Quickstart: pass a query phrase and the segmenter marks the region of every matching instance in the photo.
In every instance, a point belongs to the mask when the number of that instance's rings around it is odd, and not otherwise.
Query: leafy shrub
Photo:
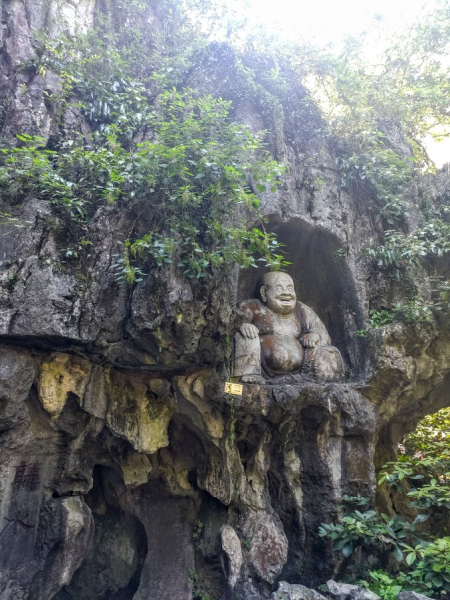
[[[425,258],[432,256],[442,256],[446,254],[450,251],[450,224],[438,219],[434,219],[422,227],[418,228],[411,233],[406,235],[396,231],[390,230],[384,232],[384,244],[377,248],[368,248],[367,252],[369,257],[376,262],[377,266],[384,268],[393,267],[397,269],[404,269],[409,266],[420,266]]]
[[[433,312],[436,308],[432,303],[426,302],[419,297],[415,297],[406,302],[395,302],[389,310],[385,309],[378,310],[374,309],[369,312],[369,321],[372,328],[377,329],[383,326],[388,325],[396,320],[411,324],[424,323],[430,324],[434,322]]]
[[[201,582],[199,574],[192,570],[191,569],[189,576],[190,581],[192,585],[193,590],[193,600],[212,600],[210,596],[203,590],[201,586]]]
[[[370,325],[373,329],[377,329],[381,327],[389,324],[393,322],[395,318],[395,314],[392,311],[384,309],[378,310],[374,309],[369,312],[369,319]]]
[[[0,190],[5,199],[16,202],[26,194],[33,194],[51,203],[73,231],[86,226],[99,207],[107,205],[143,215],[124,242],[124,251],[113,266],[119,282],[131,282],[144,276],[143,265],[148,261],[152,267],[175,263],[188,278],[202,278],[214,268],[225,268],[235,263],[243,268],[256,265],[255,253],[271,270],[287,265],[274,235],[265,232],[258,210],[259,204],[258,194],[275,190],[284,169],[271,158],[263,143],[264,132],[254,136],[247,127],[233,123],[230,118],[231,102],[186,88],[176,89],[166,76],[172,69],[159,53],[147,57],[148,72],[139,71],[140,78],[133,77],[137,48],[128,38],[126,47],[120,43],[121,37],[100,29],[53,40],[43,37],[38,58],[31,66],[41,73],[50,68],[62,78],[62,92],[50,98],[55,110],[63,114],[69,108],[77,108],[89,122],[92,132],[88,137],[69,132],[52,141],[52,149],[47,147],[44,139],[23,134],[18,136],[18,145],[0,147]],[[143,231],[143,222],[148,222],[149,230]]]
[[[356,547],[362,547],[375,553],[381,553],[389,552],[397,561],[401,561],[403,557],[402,548],[402,540],[414,535],[418,524],[424,520],[421,514],[410,524],[398,515],[391,516],[371,510],[363,511],[355,510],[345,511],[337,524],[322,524],[319,530],[319,537],[329,537],[333,542],[333,549],[341,550],[346,557],[350,556]],[[345,504],[342,508],[346,509]]]
[[[360,585],[367,588],[379,595],[382,600],[395,600],[403,587],[396,579],[391,577],[385,572],[380,570],[376,571],[369,571],[368,575],[369,577],[369,581],[362,580],[358,581]]]
[[[391,516],[372,510],[355,510],[355,506],[366,507],[370,500],[358,498],[346,498],[342,516],[336,524],[322,524],[318,535],[332,539],[334,550],[340,550],[348,558],[356,548],[361,548],[366,558],[359,568],[359,576],[365,578],[361,583],[388,600],[397,595],[399,588],[435,595],[443,591],[450,591],[450,537],[445,535],[450,506],[450,450],[448,445],[450,409],[444,409],[433,415],[426,417],[400,447],[402,454],[398,461],[389,463],[383,467],[378,484],[392,486],[400,493],[405,494],[411,506],[420,511],[413,520],[409,521],[398,515]],[[382,562],[389,571],[374,571],[370,566]]]

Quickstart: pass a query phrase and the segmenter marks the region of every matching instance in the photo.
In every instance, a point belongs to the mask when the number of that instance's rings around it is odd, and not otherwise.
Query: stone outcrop
[[[380,600],[380,597],[375,593],[367,589],[357,585],[343,583],[339,583],[332,580],[327,581],[327,586],[331,596],[337,600]]]
[[[324,596],[312,589],[306,588],[305,586],[296,584],[292,585],[285,582],[281,582],[278,587],[277,591],[270,596],[270,600],[325,600]]]
[[[395,456],[397,441],[423,416],[449,404],[446,391],[450,369],[450,343],[437,326],[389,325],[359,338],[354,333],[367,327],[370,296],[377,283],[363,252],[368,242],[380,236],[370,206],[340,188],[332,151],[313,132],[309,117],[301,126],[287,121],[273,148],[289,168],[278,192],[263,194],[262,208],[268,220],[267,226],[285,245],[298,298],[318,314],[345,362],[345,382],[281,381],[269,385],[244,384],[241,396],[226,394],[223,387],[230,374],[230,341],[241,325],[235,309],[240,301],[254,296],[262,270],[231,272],[200,281],[187,280],[172,266],[155,269],[134,286],[119,286],[111,269],[119,232],[129,231],[131,216],[109,207],[99,208],[88,226],[89,249],[81,262],[67,260],[61,244],[61,223],[48,204],[28,196],[17,206],[0,209],[14,212],[27,226],[1,225],[9,235],[0,235],[0,600],[128,600],[190,600],[201,589],[213,599],[321,600],[320,594],[304,587],[322,583],[337,573],[341,559],[317,533],[320,523],[336,518],[343,495],[375,496],[375,465]],[[43,91],[59,89],[55,75],[24,72],[16,67],[33,57],[35,30],[57,26],[51,16],[61,6],[89,26],[94,8],[93,1],[63,2],[0,0],[0,95],[10,97],[8,116],[1,125],[7,138],[24,131],[47,138],[55,125]],[[253,104],[235,98],[235,118],[258,128],[272,128],[274,123]],[[225,97],[233,68],[226,58],[217,62],[214,92]],[[88,126],[69,108],[64,120],[80,130]],[[319,175],[324,184],[314,192],[304,182]]]
[[[403,591],[398,594],[398,600],[426,600],[427,596],[424,595],[416,592],[410,591]]]
[[[323,567],[333,564],[331,554],[315,533],[319,524],[337,511],[342,494],[372,494],[375,411],[354,384],[247,386],[242,397],[231,397],[222,391],[222,382],[213,370],[204,370],[189,376],[163,380],[148,374],[94,366],[74,355],[6,346],[1,352],[4,388],[1,418],[9,426],[3,433],[2,489],[1,512],[4,522],[1,555],[3,582],[25,597],[49,598],[64,586],[57,598],[74,598],[85,585],[92,597],[139,584],[134,598],[145,597],[146,589],[158,589],[158,598],[188,598],[190,571],[194,571],[201,555],[224,570],[223,593],[248,593],[263,583],[272,585],[294,559],[313,577],[318,555],[322,555]],[[26,560],[27,579],[18,567]],[[319,494],[325,501],[317,504]]]

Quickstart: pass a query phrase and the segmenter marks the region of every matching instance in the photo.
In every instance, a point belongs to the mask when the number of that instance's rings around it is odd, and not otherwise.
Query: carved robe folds
[[[344,374],[343,362],[339,350],[331,345],[331,341],[324,324],[312,309],[300,302],[296,302],[295,310],[291,314],[285,315],[277,314],[258,299],[242,301],[239,308],[243,315],[245,322],[253,324],[259,330],[259,337],[251,339],[243,336],[241,332],[236,333],[235,342],[234,377],[261,376],[267,379],[289,374],[298,374],[308,380],[319,381],[342,381]],[[314,347],[309,348],[302,345],[303,335],[316,333],[320,339]]]

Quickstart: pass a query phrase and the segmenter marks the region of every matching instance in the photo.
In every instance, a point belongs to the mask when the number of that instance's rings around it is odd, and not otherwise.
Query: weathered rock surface
[[[285,582],[281,582],[278,587],[277,591],[270,596],[270,600],[325,600],[324,596],[312,589],[310,589],[302,585],[294,584],[292,585]]]
[[[240,300],[253,297],[261,270],[234,272],[203,281],[187,281],[171,266],[155,270],[135,286],[118,286],[110,269],[118,244],[114,232],[128,232],[131,218],[111,208],[100,208],[88,226],[89,250],[81,263],[67,259],[58,240],[61,224],[48,204],[29,197],[13,209],[28,225],[0,237],[0,600],[188,600],[201,589],[215,600],[297,600],[321,600],[321,594],[283,580],[315,585],[337,574],[340,558],[317,533],[320,523],[336,518],[343,495],[374,496],[374,465],[394,456],[397,442],[422,416],[449,404],[450,342],[436,328],[394,324],[358,337],[353,334],[367,325],[370,295],[375,285],[369,265],[361,256],[369,240],[378,240],[379,232],[368,205],[340,189],[332,152],[315,134],[309,118],[291,135],[286,133],[296,125],[286,120],[284,134],[273,142],[274,150],[290,168],[278,192],[264,195],[262,208],[269,220],[267,226],[285,245],[299,299],[319,314],[346,364],[346,383],[310,383],[281,378],[268,385],[244,385],[243,396],[224,394],[230,359],[229,341],[239,327],[233,311]],[[8,119],[2,125],[7,138],[21,132],[48,137],[54,124],[43,94],[61,85],[53,74],[25,73],[17,67],[34,56],[34,32],[43,27],[57,27],[52,16],[61,6],[88,28],[95,3],[91,0],[75,2],[0,0],[0,96],[11,98]],[[250,102],[235,100],[235,118],[258,128],[273,127],[273,121]],[[214,92],[226,98],[234,66],[225,55],[215,65]],[[338,599],[370,600],[365,590],[342,591],[342,587],[329,590]],[[87,126],[70,108],[64,122],[85,132]],[[323,180],[322,190],[313,192],[304,182],[316,176]],[[199,67],[198,82],[205,76]]]
[[[397,596],[398,600],[426,600],[428,597],[422,594],[416,592],[410,591],[402,591]]]
[[[375,593],[367,589],[360,586],[343,583],[339,583],[332,580],[327,581],[327,586],[331,595],[338,600],[379,600],[380,597]]]
[[[144,373],[122,372],[94,365],[72,354],[4,348],[4,379],[8,384],[8,398],[20,414],[3,433],[1,514],[6,524],[1,534],[8,544],[0,549],[5,584],[12,581],[25,559],[29,578],[19,577],[20,589],[36,598],[51,598],[62,586],[61,599],[77,597],[85,584],[93,598],[122,589],[135,590],[134,598],[146,597],[149,589],[157,590],[157,598],[187,598],[190,592],[189,571],[194,571],[203,552],[223,571],[223,587],[241,594],[258,589],[258,582],[271,585],[287,566],[291,553],[306,572],[315,573],[317,554],[322,553],[324,565],[332,563],[330,553],[314,533],[321,521],[337,510],[342,494],[371,493],[373,485],[373,434],[376,422],[375,411],[353,384],[262,386],[246,386],[242,397],[230,398],[212,369],[172,381]],[[211,549],[204,548],[202,529],[214,532]],[[234,439],[229,430],[233,413]],[[318,505],[319,493],[327,500]],[[161,413],[170,417],[161,421]]]
[[[235,530],[226,524],[221,527],[220,533],[223,556],[223,570],[226,575],[228,584],[232,589],[235,587],[240,574],[243,562],[241,543]]]

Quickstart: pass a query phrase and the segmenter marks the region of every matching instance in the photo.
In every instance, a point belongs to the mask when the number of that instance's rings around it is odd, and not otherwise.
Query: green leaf
[[[443,582],[442,578],[441,578],[437,576],[433,576],[431,579],[432,582],[435,587],[442,587]]]
[[[340,540],[334,544],[333,543],[333,547],[335,550],[339,550],[343,549],[344,545],[345,545],[348,543],[346,539],[341,539],[343,540]],[[325,534],[326,534],[325,530],[324,533]]]
[[[399,546],[396,546],[393,550],[392,555],[393,553],[394,558],[399,562],[402,561],[403,557],[403,554]]]
[[[352,542],[347,542],[342,549],[343,553],[344,557],[348,557],[352,554],[353,550],[353,546]]]

